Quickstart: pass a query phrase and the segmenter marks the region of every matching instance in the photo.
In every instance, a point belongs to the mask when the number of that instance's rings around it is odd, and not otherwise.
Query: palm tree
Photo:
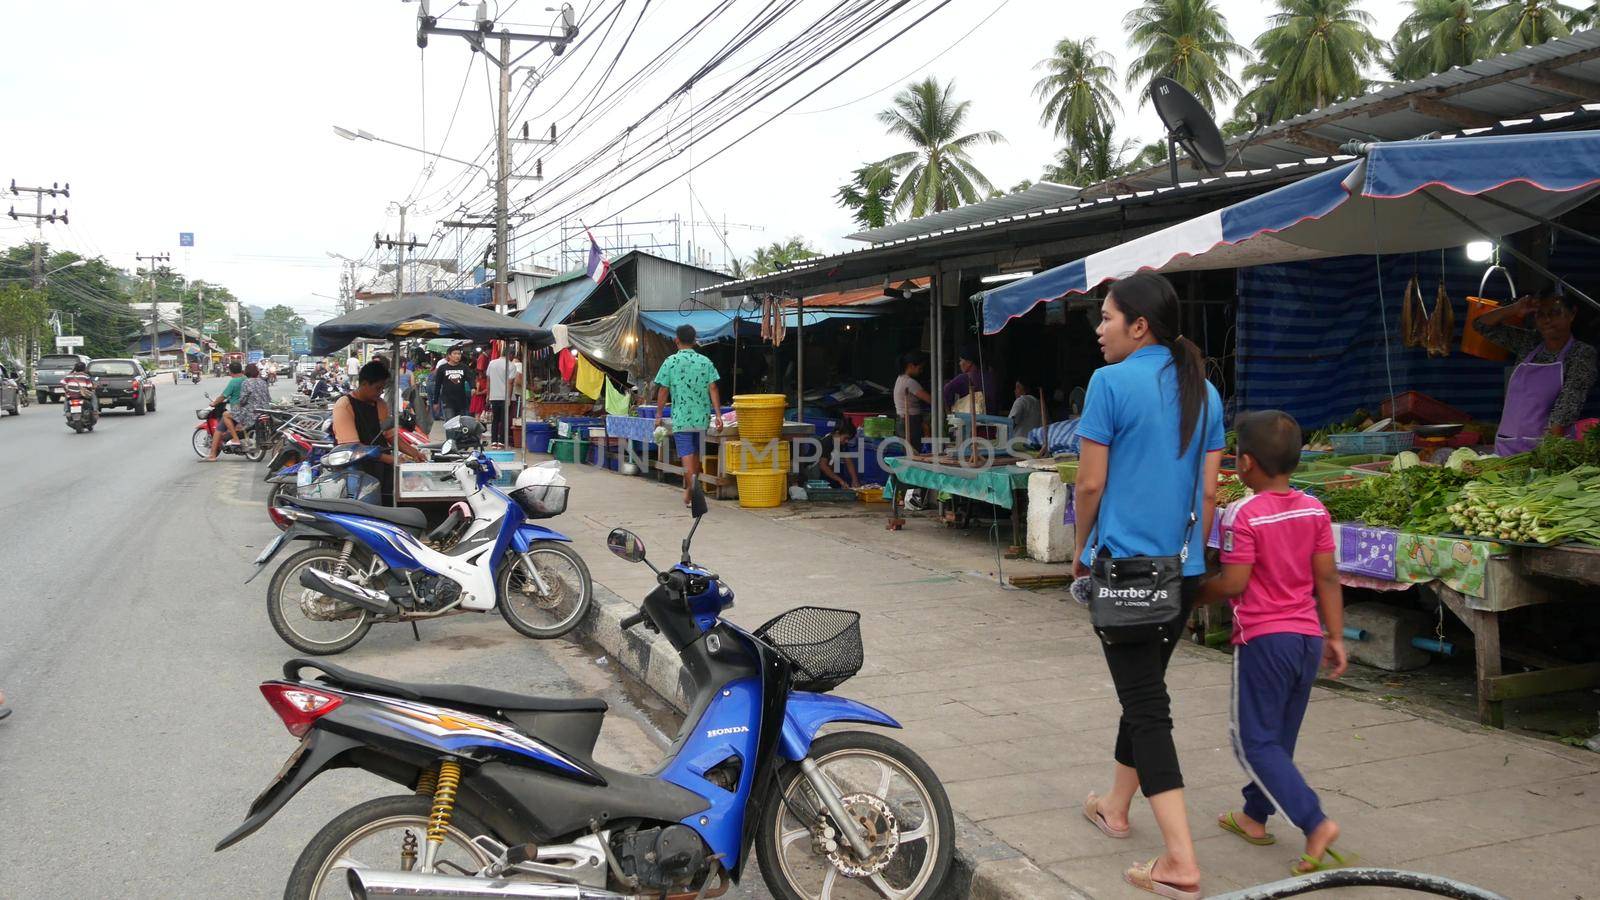
[[[1392,41],[1393,54],[1387,65],[1392,75],[1398,80],[1413,80],[1478,61],[1492,52],[1490,36],[1484,25],[1484,11],[1490,0],[1411,0],[1411,12],[1401,23]]]
[[[782,242],[774,242],[764,247],[757,248],[747,269],[748,274],[753,276],[770,274],[791,266],[804,259],[821,255],[809,246],[802,237],[796,235]]]
[[[1129,67],[1125,77],[1128,85],[1141,91],[1141,106],[1148,100],[1143,87],[1156,77],[1170,77],[1195,95],[1208,111],[1215,112],[1219,100],[1237,97],[1240,92],[1239,85],[1227,72],[1229,60],[1248,58],[1248,50],[1234,41],[1224,17],[1211,0],[1144,0],[1143,5],[1127,14],[1123,21],[1130,43],[1140,55]]]
[[[1554,0],[1505,0],[1485,16],[1485,28],[1493,38],[1496,48],[1502,52],[1543,43],[1553,38],[1565,37],[1571,33],[1571,21],[1582,23],[1587,20],[1589,13]]]
[[[851,181],[839,188],[835,196],[839,205],[852,211],[852,219],[863,229],[881,228],[892,219],[891,200],[898,188],[893,173],[881,165],[875,163],[863,166],[853,172]]]
[[[915,149],[891,156],[878,164],[900,178],[892,208],[897,211],[908,210],[913,218],[981,200],[994,186],[973,164],[967,152],[977,145],[1003,143],[1004,137],[994,130],[960,134],[971,103],[952,99],[953,82],[942,85],[933,77],[907,85],[895,98],[892,107],[877,114],[889,134],[906,139]]]
[[[1040,123],[1052,127],[1055,135],[1071,143],[1081,144],[1091,129],[1110,119],[1113,111],[1120,111],[1120,104],[1114,94],[1114,59],[1110,54],[1096,49],[1094,37],[1086,37],[1081,40],[1064,38],[1055,45],[1052,56],[1036,65],[1035,69],[1044,69],[1049,73],[1035,84],[1034,94],[1044,105]]]
[[[1268,18],[1268,28],[1254,41],[1258,59],[1246,68],[1244,75],[1258,85],[1246,103],[1258,110],[1265,109],[1274,121],[1319,108],[1364,93],[1368,84],[1362,69],[1378,58],[1385,45],[1368,30],[1373,18],[1358,7],[1360,0],[1277,0],[1279,11]]]
[[[1116,178],[1129,171],[1128,156],[1139,146],[1131,139],[1116,139],[1111,123],[1105,121],[1086,135],[1086,142],[1081,148],[1070,144],[1058,151],[1055,160],[1045,168],[1041,180],[1086,187]]]
[[[729,277],[735,280],[739,280],[749,277],[750,273],[748,264],[736,256],[729,258],[727,265],[728,273]]]

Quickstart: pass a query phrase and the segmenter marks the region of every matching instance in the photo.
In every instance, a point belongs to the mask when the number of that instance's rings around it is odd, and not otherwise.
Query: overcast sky
[[[459,204],[485,209],[484,175],[447,161],[424,173],[427,157],[405,149],[336,137],[334,123],[469,160],[485,160],[494,122],[492,85],[484,62],[460,38],[434,36],[426,52],[415,47],[416,4],[387,0],[286,4],[18,0],[8,4],[6,49],[0,59],[0,184],[71,181],[70,226],[45,225],[50,243],[132,267],[134,254],[167,251],[186,274],[221,282],[252,305],[290,304],[314,322],[332,315],[341,264],[326,253],[371,260],[373,232],[398,230],[394,201],[415,200],[406,229],[426,241]],[[835,4],[808,0],[670,109],[594,163],[578,165],[667,95],[728,36],[766,4],[739,0],[684,52],[607,106],[612,91],[716,4],[703,0],[622,0],[606,36],[603,18],[620,0],[577,0],[593,40],[556,66],[547,48],[535,49],[525,62],[541,71],[521,118],[537,133],[556,122],[564,139],[557,148],[517,147],[519,165],[543,155],[547,195],[533,197],[515,258],[550,262],[559,216],[589,223],[681,218],[685,244],[691,233],[714,264],[726,255],[720,236],[703,226],[707,214],[737,225],[725,233],[732,252],[744,258],[757,245],[799,234],[825,252],[859,245],[843,237],[854,229],[831,195],[855,167],[903,149],[874,118],[902,84],[922,75],[955,80],[957,96],[972,101],[969,128],[999,130],[1008,143],[977,151],[975,161],[999,188],[1037,177],[1059,144],[1039,123],[1034,66],[1060,37],[1093,35],[1123,69],[1131,58],[1120,22],[1133,0],[954,0],[902,37],[714,160],[705,157],[794,100],[935,3],[921,3],[691,148],[687,129],[675,126],[664,145],[683,152],[627,185],[637,166],[584,186],[636,152],[654,123],[685,121],[693,105],[714,103],[734,78]],[[1254,0],[1218,0],[1238,41],[1249,44],[1272,5]],[[1119,131],[1143,142],[1161,133],[1153,114],[1125,90]],[[502,0],[503,20],[534,30],[549,25],[548,0]],[[434,241],[433,257],[481,247],[490,232],[482,230]],[[1403,12],[1400,4],[1368,1],[1380,38],[1391,35]],[[0,218],[0,246],[31,239],[32,227]],[[624,228],[672,242],[673,225]],[[514,203],[540,189],[532,180],[512,187]],[[196,233],[193,250],[178,247],[179,231]],[[617,62],[602,90],[591,94],[612,59]],[[671,181],[693,162],[704,162],[690,178]],[[514,85],[520,103],[527,73],[519,73]],[[32,197],[3,201],[31,211]]]

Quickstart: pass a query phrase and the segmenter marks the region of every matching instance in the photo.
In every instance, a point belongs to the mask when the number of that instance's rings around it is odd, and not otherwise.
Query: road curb
[[[979,900],[1089,900],[1088,894],[1035,864],[1026,855],[958,812],[954,814],[957,837],[952,869],[944,895],[950,898],[975,898]],[[640,681],[680,714],[687,712],[692,684],[671,645],[660,635],[640,627],[624,633],[620,626],[622,619],[638,610],[636,606],[595,582],[592,608],[576,633],[599,646],[618,666]]]

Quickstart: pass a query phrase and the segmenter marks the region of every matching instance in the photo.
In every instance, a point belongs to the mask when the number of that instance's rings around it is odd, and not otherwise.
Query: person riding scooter
[[[99,416],[99,409],[95,379],[87,373],[87,365],[80,361],[75,364],[73,370],[61,380],[60,384],[63,392],[63,402],[64,412],[70,424],[74,414],[74,399],[82,402],[81,414],[85,420],[82,424],[85,428],[92,429]]]

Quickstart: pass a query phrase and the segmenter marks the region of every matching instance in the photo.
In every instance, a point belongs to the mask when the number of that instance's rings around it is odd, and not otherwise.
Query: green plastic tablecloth
[[[909,460],[902,457],[889,457],[882,462],[887,474],[884,489],[886,493],[904,488],[925,488],[970,498],[1007,509],[1013,507],[1013,490],[1025,489],[1028,477],[1033,471],[1016,466],[994,466],[986,468],[970,468]]]

